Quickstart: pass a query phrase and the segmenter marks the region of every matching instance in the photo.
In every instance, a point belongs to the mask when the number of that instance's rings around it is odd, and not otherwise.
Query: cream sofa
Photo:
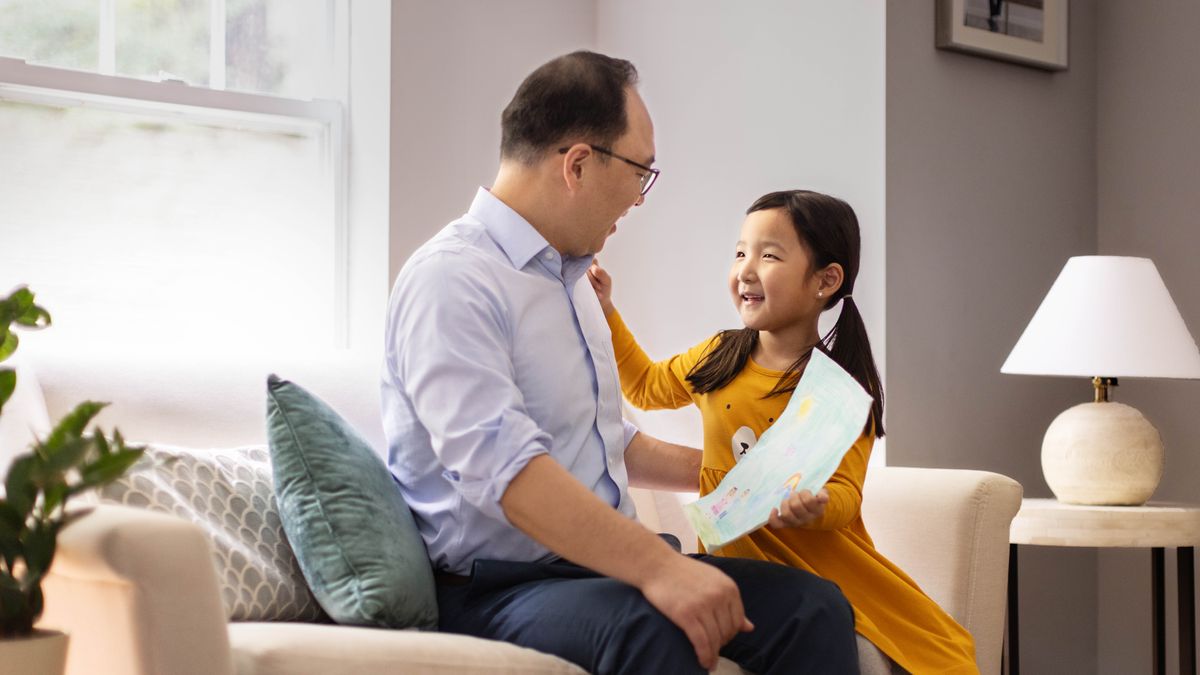
[[[294,622],[227,622],[207,535],[198,526],[175,517],[123,506],[102,505],[63,532],[55,566],[46,583],[46,611],[41,625],[65,629],[70,635],[68,674],[257,675],[316,673],[581,673],[580,669],[558,658],[499,642],[431,632],[401,631]],[[83,399],[113,401],[100,420],[107,429],[116,423],[129,439],[202,448],[227,448],[264,442],[265,376],[271,371],[294,381],[327,400],[377,448],[383,444],[378,412],[377,363],[342,355],[246,355],[239,359],[191,357],[184,363],[171,356],[142,353],[125,358],[64,357],[35,351],[22,367],[21,391],[3,420],[11,439],[14,424],[36,430]],[[869,473],[863,514],[879,549],[900,565],[975,636],[981,673],[1000,673],[1009,525],[1019,506],[1022,488],[1008,477],[981,471],[876,467]],[[674,532],[686,543],[694,541],[674,494],[634,491],[640,520],[653,530]],[[876,649],[860,641],[863,673],[889,672]],[[735,664],[723,660],[718,673],[741,673]]]

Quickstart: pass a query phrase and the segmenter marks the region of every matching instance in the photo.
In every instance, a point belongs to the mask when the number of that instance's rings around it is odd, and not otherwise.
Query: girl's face
[[[745,326],[759,331],[778,331],[811,325],[813,330],[827,298],[816,295],[821,291],[821,275],[815,274],[809,252],[802,246],[792,222],[785,209],[770,209],[750,213],[743,223],[729,279],[729,287],[735,306]]]

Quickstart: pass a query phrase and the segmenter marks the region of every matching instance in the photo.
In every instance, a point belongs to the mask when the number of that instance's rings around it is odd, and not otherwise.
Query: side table
[[[1019,675],[1019,663],[1017,551],[1019,545],[1109,548],[1151,548],[1153,620],[1153,672],[1157,675],[1165,674],[1165,641],[1164,565],[1165,547],[1177,548],[1179,653],[1180,674],[1196,674],[1194,586],[1194,548],[1200,541],[1200,505],[1152,502],[1142,506],[1086,506],[1061,503],[1054,499],[1024,499],[1020,510],[1013,520],[1010,530],[1007,655],[1010,675]]]

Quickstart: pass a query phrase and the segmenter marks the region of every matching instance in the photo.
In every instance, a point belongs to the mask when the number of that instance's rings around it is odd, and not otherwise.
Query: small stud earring
[[[818,292],[818,297],[820,298],[824,296],[823,292]]]

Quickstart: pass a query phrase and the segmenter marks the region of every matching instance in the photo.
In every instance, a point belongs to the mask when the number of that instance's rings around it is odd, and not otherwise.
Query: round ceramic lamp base
[[[1142,505],[1152,496],[1161,478],[1164,464],[1164,451],[1159,432],[1138,410],[1130,406],[1114,402],[1083,403],[1064,411],[1052,422],[1045,435],[1042,448],[1042,464],[1045,480],[1060,502],[1089,505]]]

